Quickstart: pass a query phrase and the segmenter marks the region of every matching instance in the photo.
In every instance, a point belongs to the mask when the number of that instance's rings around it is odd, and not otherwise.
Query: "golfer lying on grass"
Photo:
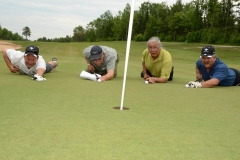
[[[53,60],[45,64],[45,60],[41,57],[43,56],[38,55],[39,51],[38,47],[34,46],[34,45],[27,46],[25,52],[17,51],[13,49],[4,49],[3,53],[3,57],[9,69],[12,73],[17,73],[30,75],[34,80],[41,81],[46,80],[42,77],[44,73],[48,73],[52,71],[52,69],[56,69],[58,65],[57,63],[57,59],[55,58],[51,59]]]
[[[142,78],[150,83],[156,83],[154,82],[161,83],[165,83],[169,81],[172,81],[173,77],[173,72],[172,59],[171,54],[167,51],[163,49],[160,41],[158,37],[153,37],[149,39],[147,43],[147,50],[146,48],[143,52],[142,61],[142,66],[143,70],[140,75],[141,75]]]
[[[196,62],[196,79],[201,79],[205,81],[201,82],[197,82],[191,81],[187,84],[192,88],[199,88],[203,87],[204,88],[208,88],[216,86],[239,86],[240,84],[240,71],[232,68],[228,68],[227,65],[218,58],[217,57],[215,53],[215,50],[213,46],[207,45],[202,48],[201,53],[200,59]]]
[[[99,79],[103,82],[111,79],[117,76],[117,67],[119,62],[119,58],[118,54],[115,49],[105,46],[98,46],[94,45],[96,46],[90,46],[84,49],[83,54],[88,65],[86,71],[90,73],[96,73],[102,76]]]

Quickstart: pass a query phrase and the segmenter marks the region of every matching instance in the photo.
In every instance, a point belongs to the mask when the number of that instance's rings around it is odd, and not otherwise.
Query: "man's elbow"
[[[6,53],[8,49],[6,48],[7,49],[3,49],[3,55],[6,55]]]

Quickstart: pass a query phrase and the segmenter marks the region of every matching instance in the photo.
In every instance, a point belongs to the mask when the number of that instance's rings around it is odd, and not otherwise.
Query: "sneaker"
[[[53,57],[55,58],[52,58],[52,61],[56,62],[56,66],[52,69],[56,70],[58,67],[58,65],[57,58]]]

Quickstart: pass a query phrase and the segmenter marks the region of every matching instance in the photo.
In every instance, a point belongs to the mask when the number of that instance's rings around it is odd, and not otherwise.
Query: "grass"
[[[164,84],[145,85],[143,80],[139,77],[141,69],[141,55],[146,46],[146,42],[132,42],[128,66],[126,87],[123,105],[130,110],[119,111],[112,108],[120,105],[122,90],[122,84],[125,60],[126,42],[71,43],[64,44],[60,43],[54,43],[32,42],[40,48],[40,52],[46,61],[55,56],[59,59],[59,70],[45,75],[47,82],[35,82],[28,76],[17,75],[10,73],[3,59],[0,59],[0,82],[1,90],[0,94],[1,100],[0,111],[0,159],[110,159],[137,159],[141,160],[152,159],[239,159],[240,147],[239,127],[240,123],[239,87],[216,87],[209,89],[192,89],[183,87],[187,82],[195,78],[195,63],[199,56],[201,48],[204,44],[168,43],[163,43],[164,47],[172,54],[175,70],[174,81]],[[121,59],[119,65],[118,77],[105,83],[98,83],[80,78],[79,73],[87,67],[82,55],[82,49],[93,44],[106,45],[115,48],[119,53]],[[227,47],[215,46],[218,56],[230,66],[240,69],[239,61],[240,57],[240,47]],[[16,42],[25,48],[30,42]]]

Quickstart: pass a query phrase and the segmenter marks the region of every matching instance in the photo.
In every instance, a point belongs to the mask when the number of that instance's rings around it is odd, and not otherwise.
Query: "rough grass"
[[[170,43],[163,43],[164,47],[172,53],[175,68],[174,81],[164,84],[145,85],[143,80],[139,77],[141,69],[141,54],[147,43],[132,43],[127,74],[127,79],[124,100],[124,104],[129,110],[120,111],[112,108],[120,105],[126,46],[126,42],[99,42],[93,44],[107,45],[117,49],[121,57],[118,77],[105,83],[99,83],[79,78],[80,72],[87,66],[82,54],[82,49],[94,43],[52,43],[32,42],[31,44],[38,45],[41,53],[47,61],[56,56],[59,61],[59,70],[45,75],[47,82],[33,82],[30,77],[10,73],[4,61],[0,58],[0,83],[1,89],[0,94],[1,100],[0,111],[0,159],[110,159],[157,159],[239,159],[240,147],[239,127],[240,123],[239,87],[216,87],[209,89],[195,89],[185,88],[185,83],[195,78],[195,62],[199,57],[202,44]],[[240,69],[239,60],[239,48],[233,48],[216,46],[217,54],[230,66]],[[25,47],[30,42],[16,42]]]

